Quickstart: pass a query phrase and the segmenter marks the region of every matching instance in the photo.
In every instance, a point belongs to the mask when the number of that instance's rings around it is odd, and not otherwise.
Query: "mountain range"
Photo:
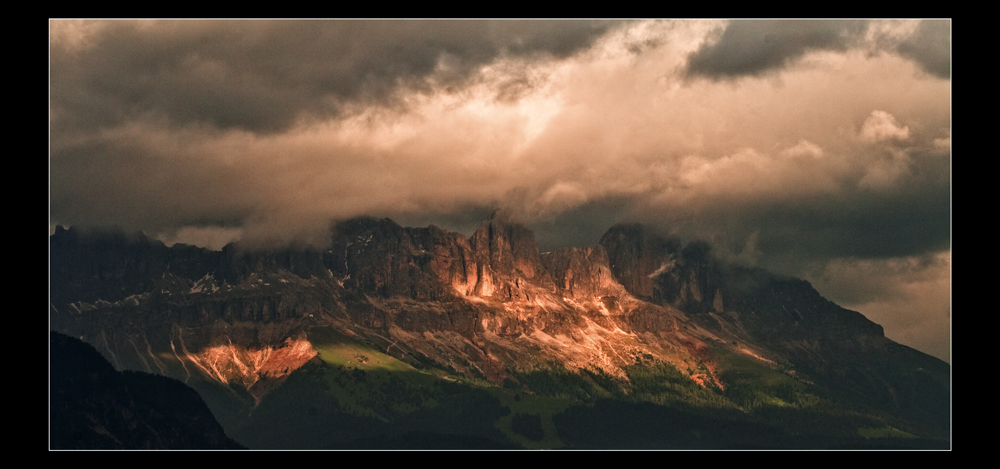
[[[807,281],[720,261],[706,242],[684,243],[639,224],[613,225],[595,245],[540,252],[532,231],[497,211],[469,237],[435,227],[405,228],[389,219],[360,217],[333,224],[329,246],[254,247],[231,243],[219,251],[179,244],[169,247],[142,234],[57,227],[50,239],[50,328],[93,345],[117,370],[133,370],[176,378],[196,390],[229,436],[248,448],[941,448],[950,448],[950,364],[886,338],[879,325],[822,297]]]

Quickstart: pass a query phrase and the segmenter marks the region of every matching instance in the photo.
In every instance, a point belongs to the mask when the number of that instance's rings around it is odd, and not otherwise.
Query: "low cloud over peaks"
[[[932,70],[941,63],[943,22],[879,21],[66,21],[51,21],[50,225],[119,226],[168,241],[215,247],[237,238],[246,243],[328,242],[330,221],[362,215],[391,218],[406,226],[435,225],[469,235],[495,208],[505,208],[530,225],[544,249],[593,244],[615,222],[654,224],[685,239],[710,239],[718,253],[800,277],[814,266],[840,259],[877,260],[948,253],[950,246],[951,83]]]

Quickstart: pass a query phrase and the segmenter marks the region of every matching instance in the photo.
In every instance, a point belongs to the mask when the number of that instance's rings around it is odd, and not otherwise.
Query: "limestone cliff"
[[[623,377],[622,367],[651,359],[674,364],[704,386],[725,387],[714,374],[713,349],[727,350],[790,372],[804,366],[816,377],[845,363],[862,367],[895,343],[883,337],[881,327],[822,298],[807,282],[719,262],[706,243],[694,242],[683,247],[679,239],[662,236],[641,225],[616,225],[596,245],[541,254],[530,229],[496,212],[468,238],[436,227],[405,228],[388,219],[356,218],[334,224],[329,248],[252,249],[231,244],[219,252],[182,245],[169,247],[140,235],[87,233],[59,228],[51,239],[51,319],[53,328],[93,343],[117,368],[159,373],[186,381],[205,380],[240,387],[257,402],[315,354],[310,337],[317,330],[331,330],[367,342],[409,364],[429,364],[484,377],[500,385],[511,378],[511,371],[548,367],[595,369]]]

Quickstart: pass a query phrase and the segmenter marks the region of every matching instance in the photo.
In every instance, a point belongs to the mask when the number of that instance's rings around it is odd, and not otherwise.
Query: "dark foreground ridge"
[[[246,449],[227,436],[197,392],[174,379],[135,371],[118,372],[91,346],[71,337],[51,332],[51,381],[50,448],[55,449]]]

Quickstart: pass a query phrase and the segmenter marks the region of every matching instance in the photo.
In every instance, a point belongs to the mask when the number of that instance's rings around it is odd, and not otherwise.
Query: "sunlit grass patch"
[[[339,335],[332,331],[314,331],[310,336],[310,340],[317,351],[320,359],[329,364],[349,368],[368,370],[382,369],[388,371],[417,371],[412,366],[384,353],[346,337]]]
[[[319,355],[320,359],[329,364],[350,368],[366,370],[405,371],[417,371],[412,366],[390,356],[360,344],[342,343],[338,344],[313,344]]]

